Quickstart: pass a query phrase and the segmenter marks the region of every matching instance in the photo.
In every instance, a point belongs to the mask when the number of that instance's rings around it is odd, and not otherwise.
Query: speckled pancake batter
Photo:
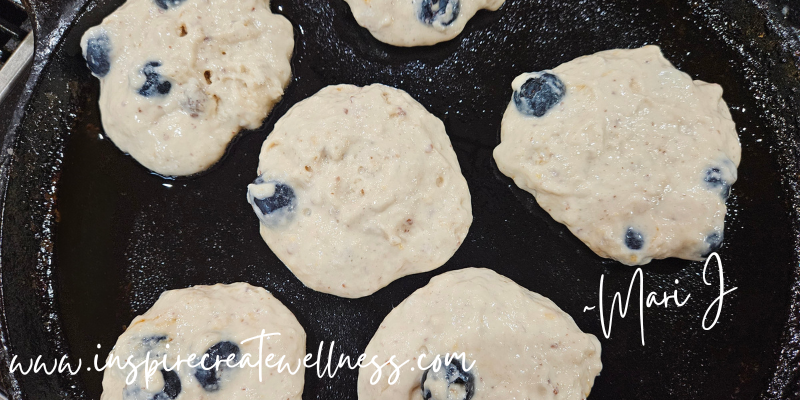
[[[676,257],[700,261],[722,244],[726,207],[725,202],[736,179],[742,152],[738,137],[720,86],[695,80],[672,66],[654,45],[638,49],[606,51],[579,58],[547,71],[519,75],[512,83],[514,93],[502,120],[501,143],[493,152],[500,170],[522,188],[532,193],[541,207],[566,226],[597,254],[630,265],[645,264],[656,258]]]
[[[402,276],[432,270],[444,264],[460,246],[472,222],[470,194],[442,122],[402,90],[376,84],[362,88],[350,85],[329,86],[293,107],[276,124],[262,148],[258,169],[259,177],[248,188],[248,198],[261,222],[260,232],[269,247],[305,285],[315,290],[344,297],[365,297]]]
[[[365,351],[367,361],[378,355],[377,363],[386,363],[393,355],[399,363],[412,360],[402,368],[396,383],[390,386],[387,377],[394,369],[390,366],[382,367],[382,379],[373,386],[369,381],[377,368],[372,365],[361,368],[358,380],[358,400],[468,400],[549,399],[578,400],[585,399],[602,367],[600,359],[601,347],[596,337],[582,332],[570,316],[561,310],[550,300],[518,285],[509,279],[487,269],[469,268],[446,273],[433,278],[428,285],[416,291],[390,312],[381,324]],[[436,358],[463,352],[465,357],[441,369],[422,371],[419,366],[427,368]]]
[[[271,14],[268,0],[129,0],[97,26],[90,29],[83,35],[81,44],[88,67],[101,83],[99,104],[105,134],[122,150],[153,171],[166,176],[193,174],[207,169],[222,156],[228,144],[241,128],[252,129],[259,127],[271,108],[282,96],[291,76],[289,60],[293,49],[292,25],[283,16]]]
[[[369,30],[376,39],[392,45],[408,47],[413,46],[427,46],[452,39],[462,32],[466,24],[478,10],[485,9],[493,11],[498,9],[505,0],[345,0],[349,5],[354,16],[359,25]]]
[[[131,372],[131,368],[110,367],[104,371],[102,400],[180,400],[213,399],[241,400],[248,399],[273,400],[301,400],[304,382],[304,368],[294,375],[286,371],[280,373],[274,368],[264,367],[260,383],[258,367],[236,366],[247,354],[251,355],[250,364],[255,365],[260,355],[264,358],[273,353],[276,359],[284,355],[292,370],[305,355],[306,334],[293,314],[267,291],[244,283],[235,283],[228,285],[200,286],[164,292],[155,304],[144,314],[135,318],[127,329],[119,338],[112,353],[124,362],[129,356],[137,364],[145,360],[146,354],[150,351],[150,360],[162,360],[165,354],[171,370],[179,354],[183,361],[193,354],[197,357],[193,365],[199,365],[204,354],[208,354],[206,369],[201,367],[189,368],[185,362],[176,370],[167,371],[162,365],[145,386],[144,367],[139,368],[137,379],[133,384],[126,384],[126,375]],[[263,329],[268,334],[277,332],[281,335],[264,338],[261,353],[258,339],[244,343],[240,341],[261,335]],[[212,368],[217,358],[222,361],[218,370]]]

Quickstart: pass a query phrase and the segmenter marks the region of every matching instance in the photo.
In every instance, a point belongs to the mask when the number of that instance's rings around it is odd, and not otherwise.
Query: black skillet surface
[[[357,25],[342,0],[273,1],[273,10],[286,16],[295,26],[294,78],[283,100],[258,130],[240,135],[219,164],[197,177],[169,180],[151,174],[103,137],[97,105],[98,83],[85,67],[78,48],[80,35],[123,2],[78,1],[69,7],[35,2],[39,50],[27,100],[8,132],[3,150],[2,305],[3,380],[15,399],[99,398],[102,373],[85,370],[97,353],[102,359],[131,319],[151,306],[162,291],[194,285],[244,281],[267,288],[293,311],[308,333],[307,351],[315,352],[320,341],[337,341],[337,352],[359,355],[387,312],[436,274],[465,267],[489,267],[550,298],[574,317],[580,327],[602,339],[604,370],[595,383],[591,399],[800,399],[800,271],[798,267],[798,140],[800,133],[800,43],[777,21],[778,8],[747,1],[509,1],[497,13],[480,12],[457,39],[431,48],[403,49],[382,45]],[[743,159],[730,201],[722,258],[727,286],[739,288],[726,297],[718,324],[708,332],[701,327],[702,315],[718,293],[716,268],[707,275],[712,286],[703,285],[702,263],[679,260],[655,261],[644,268],[645,291],[691,294],[691,300],[682,307],[644,309],[645,347],[640,342],[638,305],[634,304],[626,320],[615,317],[610,338],[603,337],[598,309],[583,312],[585,306],[597,306],[600,275],[605,274],[606,314],[612,292],[626,290],[635,269],[597,257],[497,170],[490,153],[499,140],[499,122],[510,96],[510,81],[521,72],[551,68],[574,57],[606,49],[636,47],[646,44],[660,44],[667,58],[695,78],[722,84],[743,145]],[[402,278],[372,296],[352,301],[307,290],[278,260],[258,236],[257,221],[245,199],[245,185],[254,178],[260,144],[290,106],[330,83],[372,84],[376,82],[403,88],[444,121],[472,193],[474,222],[464,245],[446,265],[434,272]],[[304,399],[356,399],[356,372],[346,370],[323,380],[308,370]],[[78,375],[7,374],[10,357],[54,359],[66,354],[85,363]]]

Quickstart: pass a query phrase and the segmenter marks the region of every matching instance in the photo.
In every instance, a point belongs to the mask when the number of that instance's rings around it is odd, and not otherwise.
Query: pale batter
[[[248,198],[261,222],[260,232],[269,247],[305,285],[315,290],[344,297],[362,297],[372,293],[403,276],[432,270],[444,264],[455,252],[464,240],[472,221],[470,194],[442,122],[402,90],[377,84],[361,88],[350,85],[329,86],[293,107],[276,124],[262,148],[256,181],[248,187]]]
[[[514,94],[502,120],[501,143],[493,152],[500,171],[512,178],[518,186],[532,193],[541,207],[566,226],[597,254],[630,265],[646,264],[654,258],[676,257],[699,261],[722,245],[727,200],[731,186],[736,180],[741,150],[734,124],[719,85],[696,81],[673,67],[656,46],[647,46],[639,49],[606,51],[579,58],[547,71],[520,75],[512,83]]]
[[[466,24],[478,10],[484,9],[495,11],[503,4],[505,0],[345,0],[349,5],[354,16],[359,25],[369,30],[376,39],[389,44],[406,47],[431,45],[452,39],[462,32]]]
[[[129,0],[97,26],[90,29],[82,37],[83,54],[91,71],[102,82],[99,103],[104,132],[123,151],[128,153],[148,169],[166,176],[192,174],[205,170],[220,159],[229,143],[239,129],[256,129],[282,94],[291,77],[290,59],[293,47],[293,32],[291,24],[283,16],[272,14],[267,0]]]
[[[376,363],[383,364],[395,355],[398,364],[410,360],[401,370],[398,381],[391,386],[387,376],[394,370],[390,365],[382,368],[382,379],[373,386],[369,379],[377,369],[373,364],[360,369],[358,381],[358,400],[495,400],[522,399],[539,400],[550,399],[579,400],[586,399],[602,367],[600,359],[601,347],[596,337],[582,332],[570,316],[561,310],[550,300],[518,285],[509,279],[487,269],[469,268],[446,273],[433,278],[428,285],[416,291],[390,312],[381,324],[365,351],[368,360],[377,355]],[[422,371],[418,366],[427,367],[435,358],[464,352],[465,358],[445,369]]]
[[[200,357],[207,353],[206,369],[201,367],[192,368],[183,363],[178,370],[169,371],[160,366],[160,370],[145,384],[144,367],[139,368],[137,379],[133,384],[126,384],[126,376],[132,369],[113,366],[104,371],[102,400],[163,400],[222,399],[301,400],[304,382],[304,369],[293,375],[286,371],[280,373],[274,368],[263,368],[260,383],[258,367],[236,366],[247,353],[251,355],[250,363],[255,364],[260,356],[275,355],[275,359],[284,356],[293,370],[305,354],[306,335],[294,315],[266,290],[242,282],[228,285],[200,286],[164,292],[155,304],[144,314],[135,318],[127,329],[119,338],[112,352],[124,362],[130,355],[134,364],[141,363],[150,351],[150,360],[162,360],[166,353],[168,366],[172,369],[178,355],[185,361],[192,353],[197,357],[193,364],[200,364]],[[262,353],[259,353],[259,340],[241,341],[261,335],[263,329],[268,334],[278,332],[280,336],[269,336],[263,340]],[[219,369],[211,368],[218,357],[221,361]]]

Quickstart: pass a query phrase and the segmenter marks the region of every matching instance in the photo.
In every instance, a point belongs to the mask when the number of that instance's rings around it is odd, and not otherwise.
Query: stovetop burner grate
[[[30,23],[28,19],[23,5],[20,0],[0,0],[0,66],[4,65],[31,29]]]

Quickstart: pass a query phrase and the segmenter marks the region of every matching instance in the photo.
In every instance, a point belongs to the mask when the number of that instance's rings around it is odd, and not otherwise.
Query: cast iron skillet
[[[457,39],[430,48],[402,49],[380,44],[356,24],[342,0],[273,1],[273,10],[286,16],[295,26],[294,78],[283,100],[258,130],[241,135],[220,163],[200,176],[170,180],[151,174],[103,137],[97,106],[98,81],[90,75],[78,50],[80,35],[123,2],[75,0],[58,4],[35,1],[28,5],[35,16],[38,49],[32,77],[6,136],[2,153],[2,345],[3,381],[14,399],[99,398],[101,373],[84,369],[98,353],[102,359],[131,319],[151,306],[162,291],[194,285],[244,281],[267,288],[293,311],[308,333],[308,351],[315,352],[320,341],[337,341],[337,352],[359,355],[387,312],[436,274],[463,267],[489,267],[550,298],[574,317],[581,328],[602,338],[604,370],[596,381],[591,399],[800,399],[800,271],[798,267],[798,214],[800,46],[796,33],[778,23],[780,10],[761,1],[590,0],[558,1],[509,0],[497,13],[480,12]],[[603,337],[597,309],[584,312],[584,307],[597,306],[599,278],[605,273],[606,293],[626,289],[635,269],[598,257],[538,207],[532,198],[499,173],[490,153],[499,140],[499,122],[510,96],[510,81],[521,72],[550,68],[576,57],[605,49],[646,45],[660,44],[667,58],[696,78],[722,84],[743,145],[743,160],[729,205],[722,258],[727,286],[739,288],[727,297],[718,323],[711,331],[702,330],[701,317],[718,292],[716,274],[707,275],[712,286],[703,285],[702,263],[677,260],[656,261],[645,267],[645,290],[693,296],[684,308],[645,309],[645,346],[641,346],[637,306],[625,320],[616,318],[610,338]],[[400,279],[372,296],[352,301],[314,292],[301,285],[259,239],[257,221],[244,197],[246,184],[254,178],[260,144],[289,107],[328,84],[377,82],[403,88],[445,122],[472,194],[475,221],[463,246],[445,266],[433,272]],[[54,359],[66,354],[85,363],[76,376],[7,374],[10,357]],[[356,371],[341,371],[334,379],[318,378],[312,369],[306,373],[305,399],[356,399]]]

